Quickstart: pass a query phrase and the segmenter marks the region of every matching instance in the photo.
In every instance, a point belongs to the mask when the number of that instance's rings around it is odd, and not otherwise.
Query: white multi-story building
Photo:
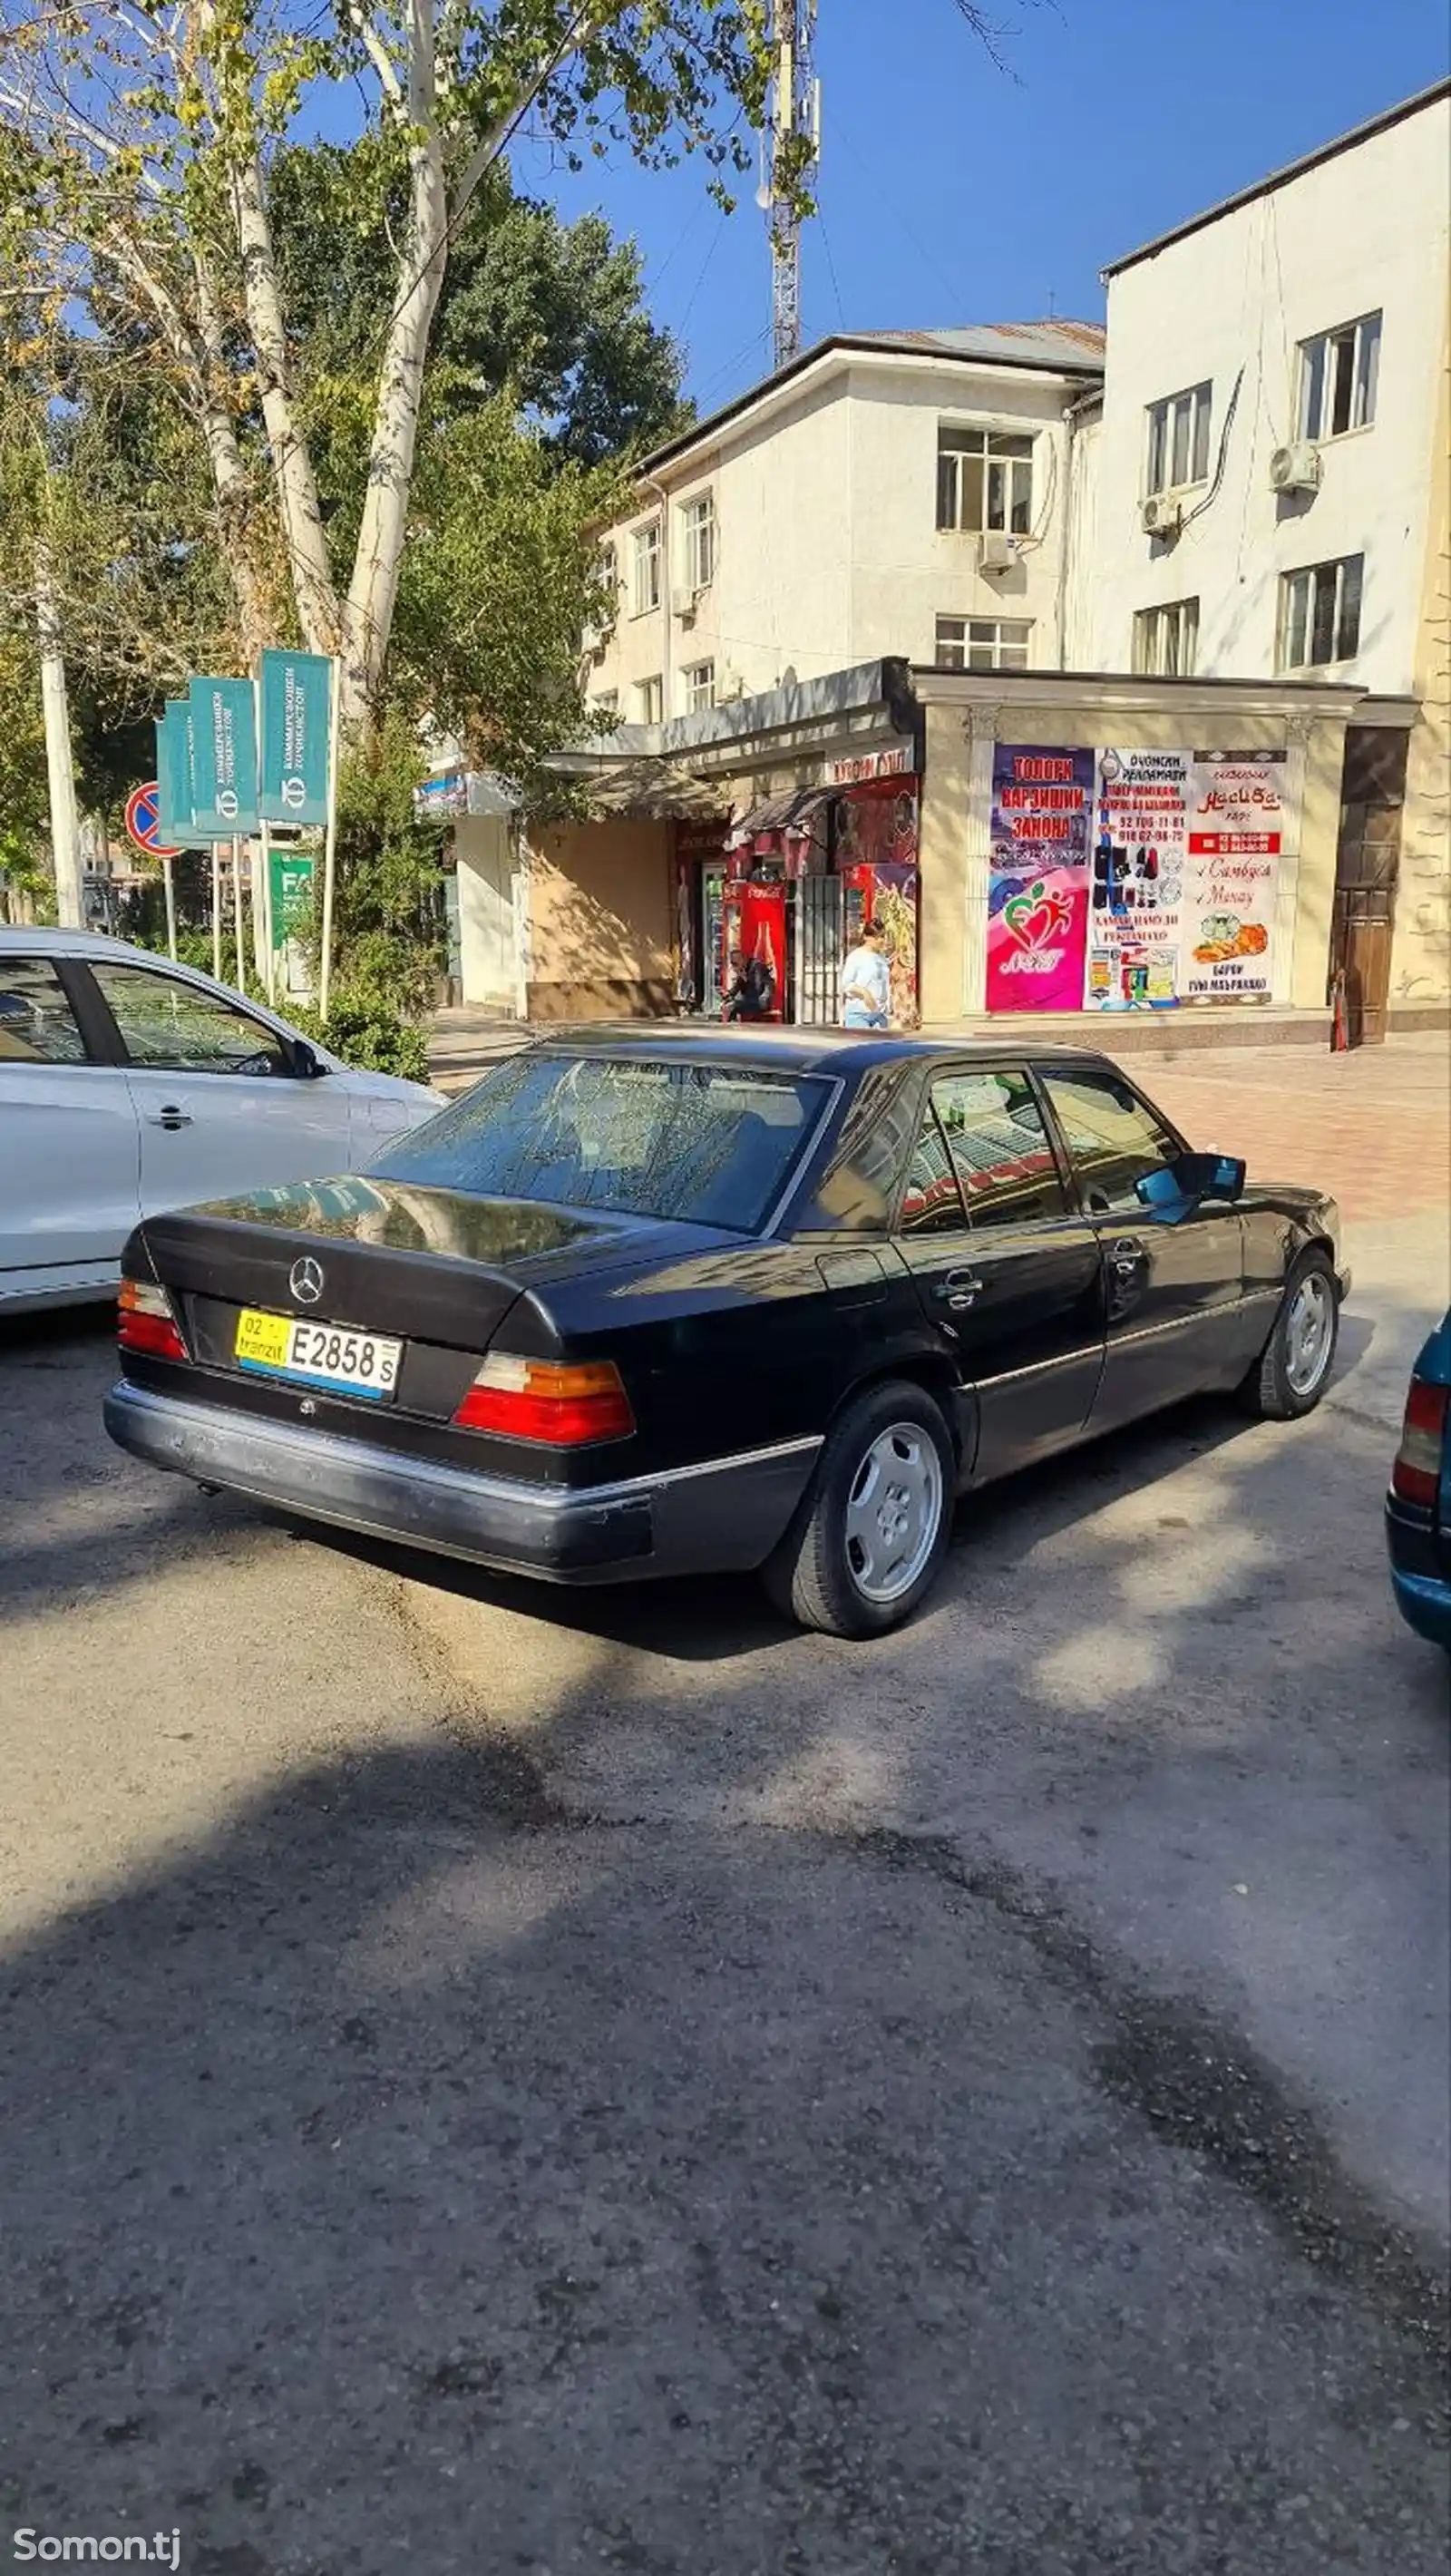
[[[632,725],[656,723],[890,654],[962,669],[1062,667],[1074,410],[1102,377],[1102,334],[1095,326],[1060,321],[917,333],[871,333],[833,339],[646,460],[630,515],[605,535],[604,555],[617,613],[594,643],[588,694]]]
[[[1444,999],[1447,987],[1447,473],[1448,208],[1451,204],[1451,83],[1443,82],[1116,262],[1108,270],[1108,356],[1100,427],[1085,442],[1094,490],[1078,517],[1093,533],[1076,557],[1070,627],[1072,657],[1099,671],[1238,679],[1264,675],[1346,682],[1407,707],[1397,742],[1347,746],[1346,806],[1386,818],[1404,793],[1398,887],[1385,881],[1397,834],[1372,823],[1370,856],[1355,825],[1342,851],[1339,913],[1379,916],[1391,1000]]]
[[[1009,1008],[988,967],[995,884],[1001,898],[1005,763],[1020,756],[1091,801],[1093,833],[1066,872],[1086,871],[1085,977],[1064,969],[1080,1007],[1164,1011],[1167,1030],[1282,1012],[1300,1037],[1323,1036],[1332,1003],[1367,1035],[1443,1013],[1451,993],[1451,464],[1447,324],[1451,83],[1439,84],[1111,266],[1107,334],[1067,321],[832,338],[645,461],[627,514],[601,535],[614,612],[588,644],[587,692],[620,726],[578,753],[605,818],[536,840],[472,803],[457,836],[464,989],[494,997],[514,978],[522,1007],[544,1014],[717,1005],[730,938],[726,892],[755,860],[781,878],[793,927],[773,933],[801,1008],[809,936],[826,954],[873,794],[891,797],[892,869],[911,875],[917,948],[902,970],[933,1020]],[[1228,892],[1185,928],[1153,835],[1117,821],[1142,756],[1156,809],[1264,768],[1279,820],[1255,846],[1179,816],[1187,855],[1222,854]],[[1245,944],[1221,976],[1209,930],[1233,895]]]

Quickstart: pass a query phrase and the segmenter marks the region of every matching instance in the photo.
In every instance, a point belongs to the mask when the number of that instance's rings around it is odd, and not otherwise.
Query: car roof
[[[21,953],[72,956],[106,961],[127,960],[153,966],[171,967],[170,958],[102,933],[80,929],[13,925],[0,927],[0,958]]]
[[[697,1021],[636,1021],[620,1023],[589,1022],[534,1030],[530,1043],[532,1050],[577,1055],[595,1053],[657,1059],[679,1054],[701,1063],[756,1070],[845,1076],[882,1063],[981,1060],[985,1065],[1009,1059],[1104,1060],[1097,1049],[1031,1044],[1020,1034],[983,1039],[791,1026],[704,1025]]]

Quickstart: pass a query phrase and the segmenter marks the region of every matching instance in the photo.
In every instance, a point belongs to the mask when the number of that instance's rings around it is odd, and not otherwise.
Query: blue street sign
[[[263,820],[297,826],[323,826],[328,820],[332,663],[326,656],[267,649],[261,656],[261,741],[259,809]]]
[[[254,690],[250,682],[244,679],[205,676],[192,678],[189,698],[192,726],[192,791],[195,829],[217,839],[252,833],[258,826],[257,755]]]

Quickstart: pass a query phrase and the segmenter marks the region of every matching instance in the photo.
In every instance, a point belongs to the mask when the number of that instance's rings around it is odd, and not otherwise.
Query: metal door
[[[834,1026],[840,1017],[839,984],[843,945],[843,890],[840,878],[823,874],[806,876],[796,883],[795,1018],[801,1025]]]

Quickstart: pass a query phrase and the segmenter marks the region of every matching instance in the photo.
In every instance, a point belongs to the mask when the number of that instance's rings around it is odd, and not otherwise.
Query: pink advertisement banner
[[[1096,757],[1091,749],[999,745],[994,748],[987,949],[987,1007],[989,1011],[1076,1011],[1082,1007],[1089,895],[1089,843]]]

